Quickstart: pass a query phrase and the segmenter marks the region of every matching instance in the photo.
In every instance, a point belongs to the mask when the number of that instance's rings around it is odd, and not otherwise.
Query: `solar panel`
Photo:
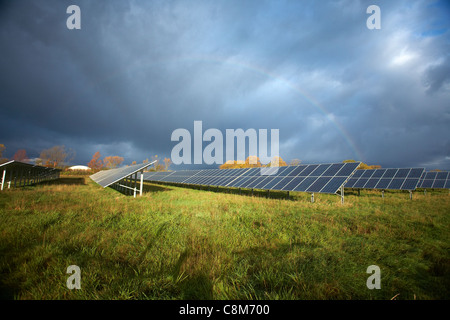
[[[308,165],[290,166],[275,168],[253,168],[231,169],[214,169],[185,171],[163,172],[144,174],[144,180],[151,181],[173,182],[178,183],[211,186],[221,186],[225,187],[270,190],[295,191],[300,191],[314,193],[336,193],[355,171],[359,165],[359,161],[354,163],[314,164]]]
[[[345,185],[346,188],[366,189],[397,190],[415,190],[418,186],[420,177],[424,171],[424,168],[391,168],[387,169],[377,169],[357,170]]]
[[[105,188],[124,179],[125,178],[130,176],[142,170],[151,165],[157,161],[152,161],[154,162],[143,164],[138,164],[114,169],[104,170],[90,176],[92,180],[100,185]]]
[[[435,171],[431,172],[426,172],[421,176],[420,181],[418,188],[422,188],[427,189],[427,188],[434,189],[450,189],[450,172],[448,171],[440,171],[438,172]]]

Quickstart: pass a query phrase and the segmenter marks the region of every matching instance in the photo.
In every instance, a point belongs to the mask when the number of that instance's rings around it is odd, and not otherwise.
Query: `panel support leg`
[[[409,190],[410,201],[411,199],[412,201],[412,190]]]
[[[311,193],[311,203],[314,203],[314,193]]]
[[[143,190],[143,176],[144,178],[143,173],[143,169],[140,173],[140,196],[142,196]]]
[[[6,175],[6,170],[7,169],[3,170],[2,179],[1,186],[1,190],[3,190],[4,186],[5,179]]]
[[[344,187],[342,184],[340,192],[341,194],[341,204],[344,204]]]

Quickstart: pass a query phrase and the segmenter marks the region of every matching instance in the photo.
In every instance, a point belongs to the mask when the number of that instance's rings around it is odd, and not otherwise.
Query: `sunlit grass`
[[[383,200],[379,192],[365,191],[359,196],[349,191],[342,206],[339,196],[316,194],[315,203],[310,203],[310,194],[290,194],[291,200],[285,200],[285,193],[272,194],[276,198],[266,198],[264,192],[241,195],[235,193],[205,191],[171,186],[147,184],[144,196],[136,198],[125,196],[111,189],[103,189],[87,178],[76,181],[67,176],[62,183],[53,183],[0,192],[0,265],[2,297],[20,299],[389,299],[398,294],[397,299],[448,299],[450,286],[449,229],[449,192],[415,192],[412,201],[407,193],[387,192]],[[381,290],[370,290],[366,287],[367,267],[374,264],[381,268]],[[68,265],[78,265],[81,269],[81,290],[69,290],[66,286]]]

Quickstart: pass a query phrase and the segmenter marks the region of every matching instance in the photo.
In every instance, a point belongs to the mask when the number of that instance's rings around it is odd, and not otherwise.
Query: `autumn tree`
[[[300,165],[301,161],[300,159],[292,159],[289,164],[291,166],[296,166]]]
[[[249,156],[245,161],[245,167],[261,167],[261,163],[259,157],[255,156]]]
[[[136,165],[138,163],[136,161],[132,161],[131,165]]]
[[[18,161],[23,161],[27,159],[27,157],[26,150],[22,149],[20,149],[14,154],[13,159],[13,160]]]
[[[169,158],[164,158],[164,161],[165,171],[168,171],[170,166],[172,163],[171,159]]]
[[[257,156],[249,156],[245,161],[243,160],[229,160],[220,166],[219,165],[219,169],[230,169],[245,168],[260,167],[262,166],[260,160]]]
[[[7,158],[3,158],[3,151],[7,148],[3,145],[5,144],[0,144],[0,164],[6,162],[7,162]]]
[[[119,156],[107,156],[109,157],[105,157],[103,161],[104,162],[104,166],[108,168],[109,169],[114,169],[124,161],[124,158]]]
[[[152,157],[151,162],[156,161],[153,165],[153,167],[155,171],[160,171],[158,170],[159,166],[159,162],[158,155],[156,155]]]
[[[234,169],[243,167],[245,165],[245,161],[241,161],[229,160],[223,164],[219,166],[219,169]]]
[[[65,145],[55,146],[51,148],[43,150],[40,154],[40,157],[42,161],[43,165],[56,168],[63,166],[65,162],[72,161],[75,156],[75,152],[71,149],[66,150]]]
[[[287,164],[282,158],[278,156],[274,156],[271,160],[270,165],[270,167],[280,167],[287,166]]]
[[[99,151],[97,151],[93,156],[93,157],[89,163],[88,162],[88,167],[89,167],[93,170],[97,170],[97,171],[102,169],[103,167],[103,163],[101,159],[100,160],[101,155]]]

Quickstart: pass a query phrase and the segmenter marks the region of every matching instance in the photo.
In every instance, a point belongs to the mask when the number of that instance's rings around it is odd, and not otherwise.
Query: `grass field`
[[[52,183],[0,192],[0,286],[2,299],[392,299],[450,299],[450,197],[448,190],[423,193],[415,192],[412,201],[407,193],[387,192],[383,200],[379,192],[363,191],[360,196],[347,192],[343,206],[339,196],[317,194],[312,204],[308,193],[291,194],[291,200],[287,200],[148,184],[144,196],[136,198],[125,196],[112,189],[103,189],[86,177],[65,177]],[[65,271],[72,264],[81,268],[81,290],[69,290],[65,284],[70,275]],[[366,284],[369,275],[366,271],[369,265],[378,265],[381,271],[381,289],[368,290]]]

